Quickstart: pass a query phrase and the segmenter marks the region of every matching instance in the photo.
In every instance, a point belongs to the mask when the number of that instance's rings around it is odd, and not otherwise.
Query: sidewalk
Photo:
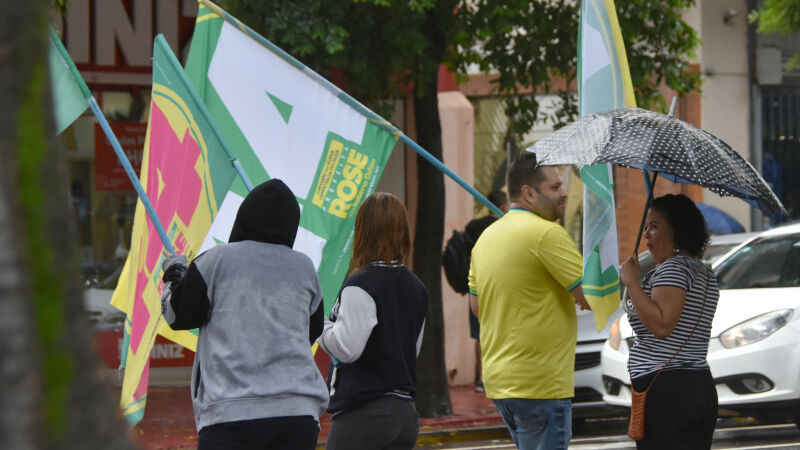
[[[150,387],[144,419],[132,431],[132,437],[145,449],[172,449],[196,447],[196,433],[188,387]],[[491,401],[487,399],[483,393],[475,391],[473,386],[452,387],[450,393],[454,416],[438,418],[422,418],[418,445],[429,445],[438,443],[480,438],[490,439],[508,436],[500,416]],[[330,426],[330,415],[326,414],[321,420],[320,444],[325,442]]]

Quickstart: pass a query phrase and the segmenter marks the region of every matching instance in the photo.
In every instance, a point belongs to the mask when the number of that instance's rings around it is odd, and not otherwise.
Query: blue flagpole
[[[401,133],[400,137],[403,142],[408,145],[421,156],[441,171],[447,175],[482,203],[498,217],[502,217],[503,213],[500,209],[489,201],[474,188],[456,174],[453,171],[407,136]]]
[[[87,98],[88,103],[110,143],[143,204],[148,215],[151,221],[155,227],[166,250],[172,253],[176,253],[152,204],[142,186],[134,170],[117,139],[94,97],[90,94]]]
[[[109,141],[144,206],[151,221],[155,227],[164,246],[171,253],[175,253],[174,249],[154,209],[135,172],[111,128],[94,97],[78,71],[55,30],[50,26],[51,38],[68,66],[73,77],[87,101],[92,111]]]

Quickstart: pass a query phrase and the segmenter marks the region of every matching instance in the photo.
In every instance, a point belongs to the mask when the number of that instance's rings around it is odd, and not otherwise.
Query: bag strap
[[[662,367],[651,380],[647,388],[643,393],[647,393],[656,379],[661,373],[676,356],[680,353],[691,338],[696,330],[702,318],[706,302],[708,290],[710,282],[710,277],[713,276],[713,272],[709,274],[709,270],[707,268],[707,280],[705,290],[703,297],[703,302],[700,313],[698,319],[689,335],[681,346],[672,356]],[[632,385],[631,387],[632,391],[633,389]],[[687,296],[688,298],[688,291]]]

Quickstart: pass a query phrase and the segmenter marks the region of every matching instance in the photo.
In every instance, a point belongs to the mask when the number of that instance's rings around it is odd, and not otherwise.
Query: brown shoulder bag
[[[681,351],[691,338],[700,322],[704,311],[710,278],[714,274],[709,274],[707,280],[705,292],[703,298],[703,303],[698,320],[687,339],[651,380],[644,392],[637,392],[633,387],[633,383],[631,381],[631,395],[632,393],[631,412],[628,433],[628,437],[636,441],[640,440],[644,437],[645,419],[645,403],[647,394],[656,379],[664,369],[677,355]]]

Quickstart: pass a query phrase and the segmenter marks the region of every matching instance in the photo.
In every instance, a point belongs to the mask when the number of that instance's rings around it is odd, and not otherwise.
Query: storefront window
[[[86,296],[87,306],[95,322],[121,322],[124,317],[109,305],[110,298],[130,248],[130,241],[137,196],[132,184],[94,116],[88,111],[61,135],[66,149],[68,163],[69,189],[73,218],[77,224],[79,244],[82,250],[83,285],[92,292]],[[141,162],[146,130],[147,105],[149,105],[149,90],[136,88],[130,91],[94,91],[95,95],[125,153],[138,175]]]
[[[800,187],[790,180],[796,180],[800,175],[800,122],[797,117],[800,112],[800,88],[783,86],[765,87],[762,92],[762,124],[763,146],[761,174],[788,211],[789,217],[778,214],[764,214],[764,224],[767,228],[776,226],[789,221],[800,219]]]

